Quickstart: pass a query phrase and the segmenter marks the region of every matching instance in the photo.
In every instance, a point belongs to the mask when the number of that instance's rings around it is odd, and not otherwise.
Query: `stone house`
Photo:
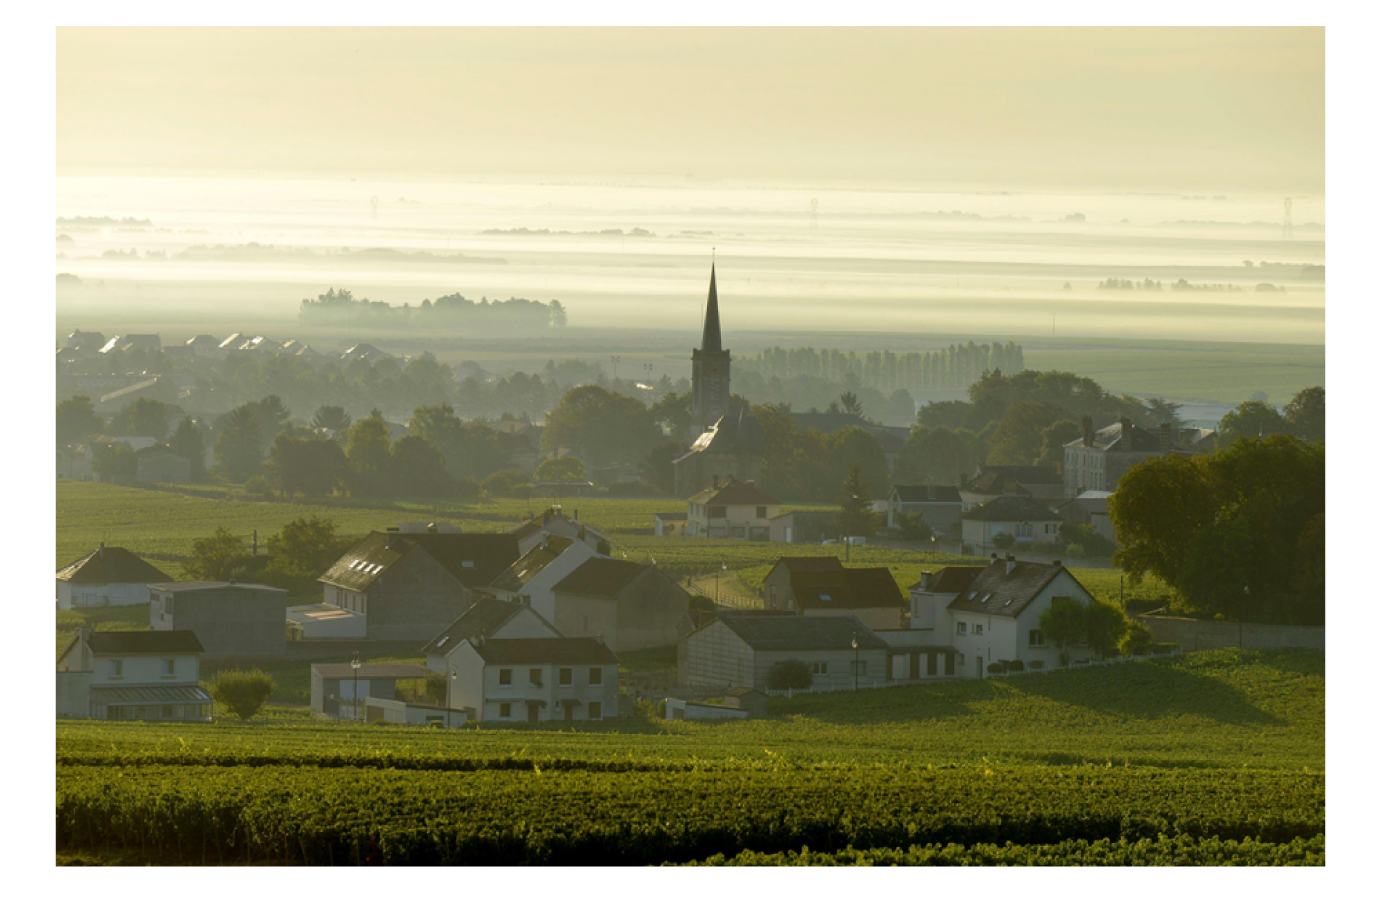
[[[874,630],[901,628],[906,602],[889,569],[885,567],[845,567],[835,556],[822,557],[781,557],[763,580],[763,606],[765,610],[815,616],[852,615]]]
[[[1122,475],[1133,465],[1167,455],[1195,455],[1208,447],[1208,436],[1192,428],[1186,435],[1170,424],[1161,425],[1157,433],[1138,428],[1126,417],[1094,433],[1092,418],[1085,417],[1082,424],[1083,436],[1063,446],[1063,499],[1074,498],[1086,491],[1114,491]]]
[[[150,585],[150,630],[161,632],[187,630],[194,632],[208,655],[281,656],[286,655],[286,590],[255,584],[214,581],[192,581]]]
[[[149,584],[172,581],[169,576],[125,548],[106,545],[102,542],[96,550],[58,570],[56,574],[56,597],[58,610],[145,604],[150,600]]]
[[[57,659],[57,717],[72,719],[209,722],[212,718],[212,698],[199,684],[202,647],[193,631],[148,632],[142,631],[102,632],[81,628]]]
[[[551,621],[562,635],[573,637],[598,637],[616,653],[674,645],[682,634],[689,629],[689,593],[654,565],[604,558],[593,558],[587,560],[554,586],[554,613]]]

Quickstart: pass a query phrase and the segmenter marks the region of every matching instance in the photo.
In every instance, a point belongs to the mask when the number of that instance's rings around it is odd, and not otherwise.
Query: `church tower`
[[[714,266],[711,264],[711,276],[701,346],[692,353],[692,394],[691,409],[693,434],[698,435],[730,412],[730,352],[722,347],[722,343]]]

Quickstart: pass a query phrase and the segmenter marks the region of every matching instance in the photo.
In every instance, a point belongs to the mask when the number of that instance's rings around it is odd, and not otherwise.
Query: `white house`
[[[107,546],[102,542],[97,549],[57,571],[57,608],[63,610],[112,606],[124,606],[150,603],[149,584],[171,582],[171,577],[124,548]]]
[[[574,511],[573,517],[566,517],[561,506],[555,505],[508,530],[508,534],[518,537],[519,553],[525,554],[551,537],[561,537],[580,541],[598,553],[606,555],[611,554],[611,542],[607,536],[578,520],[578,510]]]
[[[918,517],[933,529],[948,533],[959,520],[964,508],[963,501],[958,486],[926,485],[895,485],[884,503],[888,526],[894,528],[900,525],[899,516]]]
[[[212,698],[199,684],[202,647],[193,631],[150,632],[146,631],[96,632],[82,627],[57,659],[57,718],[75,719],[166,721],[208,721],[212,720]]]
[[[450,657],[461,642],[468,640],[474,643],[489,639],[559,638],[560,634],[554,626],[530,607],[519,601],[503,601],[493,598],[484,598],[477,602],[459,618],[423,647],[428,670],[447,674],[458,665]]]
[[[679,641],[678,681],[685,685],[768,688],[768,676],[775,663],[794,660],[809,664],[813,677],[811,689],[826,691],[871,688],[890,684],[891,651],[885,640],[853,615],[796,616],[755,611],[720,612],[718,618],[698,628]]]
[[[766,541],[770,539],[772,519],[779,515],[781,504],[774,498],[757,489],[754,482],[743,482],[731,477],[690,497],[687,506],[687,521],[684,533],[689,538],[728,538]]]
[[[591,638],[492,638],[477,642],[466,639],[453,651],[450,660],[456,665],[454,674],[448,678],[452,708],[471,708],[481,722],[520,722],[598,720],[618,716],[618,658],[602,642]]]
[[[940,622],[948,619],[943,616],[947,608],[972,582],[986,568],[982,566],[949,566],[934,572],[923,570],[920,581],[909,588],[909,629],[936,631]],[[946,622],[942,632],[936,632],[935,637],[947,639],[951,637]]]
[[[1000,661],[1019,660],[1030,666],[1035,661],[1051,667],[1059,662],[1060,651],[1046,641],[1040,627],[1040,617],[1057,598],[1068,597],[1085,604],[1094,598],[1058,560],[1051,564],[1017,561],[1012,555],[1003,560],[996,558],[955,595],[951,583],[932,578],[927,589],[923,578],[919,588],[912,588],[912,629],[927,631],[928,645],[953,647],[957,652],[957,676],[983,677],[986,666]],[[1085,646],[1077,646],[1067,652],[1072,659],[1088,658],[1094,653]],[[956,582],[963,577],[955,573]]]
[[[979,554],[994,548],[996,535],[1011,535],[1015,542],[1054,542],[1064,519],[1047,506],[1029,497],[996,497],[965,512],[962,517],[963,542],[973,546]]]
[[[490,585],[486,590],[499,600],[524,602],[548,619],[554,619],[555,607],[553,587],[573,572],[586,561],[600,556],[593,547],[576,539],[556,534],[547,534],[542,543],[532,547]]]

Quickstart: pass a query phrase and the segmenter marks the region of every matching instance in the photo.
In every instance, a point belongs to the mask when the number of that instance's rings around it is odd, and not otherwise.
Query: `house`
[[[367,635],[367,622],[364,614],[321,603],[317,604],[298,605],[286,608],[285,619],[287,641],[330,639],[364,639]]]
[[[57,609],[85,608],[147,604],[150,596],[149,585],[153,583],[169,582],[172,578],[125,548],[105,545],[103,541],[97,549],[57,571]]]
[[[922,571],[920,581],[909,588],[910,599],[909,628],[916,630],[935,630],[947,608],[971,583],[986,567],[982,566],[947,566],[936,572]]]
[[[129,334],[122,336],[114,336],[99,349],[100,353],[143,351],[159,351],[163,348],[161,340],[158,334]]]
[[[928,485],[896,485],[892,489],[886,502],[887,526],[894,528],[900,527],[899,515],[912,518],[918,517],[934,530],[949,532],[959,523],[963,508],[963,502],[958,486]]]
[[[94,461],[94,452],[90,443],[77,443],[56,447],[56,478],[90,481],[95,480]]]
[[[600,556],[593,548],[577,539],[552,534],[547,535],[543,543],[528,550],[485,590],[494,597],[506,601],[520,601],[530,605],[539,613],[549,618],[554,614],[554,595],[552,588],[587,560]]]
[[[669,720],[701,720],[746,719],[750,716],[745,709],[723,704],[668,698],[665,702],[665,717]]]
[[[493,598],[483,598],[422,648],[429,670],[441,673],[449,672],[455,666],[449,659],[452,652],[465,640],[475,644],[486,639],[541,638],[557,638],[561,636],[554,626],[526,604],[515,601],[503,601]]]
[[[806,511],[802,510],[779,514],[770,519],[769,540],[775,543],[816,543],[834,535],[837,529],[836,514],[830,511]]]
[[[1167,455],[1196,455],[1215,443],[1215,436],[1194,431],[1188,435],[1189,445],[1179,444],[1180,434],[1172,424],[1162,424],[1156,434],[1136,427],[1130,419],[1124,418],[1094,433],[1092,418],[1084,417],[1082,437],[1063,445],[1063,499],[1075,498],[1084,491],[1114,491],[1121,476],[1133,465]]]
[[[99,413],[115,413],[140,398],[148,398],[167,403],[177,403],[180,397],[179,389],[174,381],[164,376],[156,376],[126,386],[114,391],[103,394],[93,407]]]
[[[959,653],[958,669],[961,676],[982,677],[986,666],[1002,661],[1019,660],[1025,663],[1039,662],[1052,666],[1059,661],[1060,652],[1049,644],[1040,628],[1040,617],[1057,598],[1068,597],[1085,604],[1093,600],[1092,596],[1058,560],[1048,564],[1018,561],[1010,554],[1003,561],[994,555],[990,564],[937,616],[931,644],[953,646]],[[1067,653],[1072,659],[1092,657],[1093,652],[1085,646],[1076,646]]]
[[[219,344],[219,351],[223,354],[238,350],[249,338],[246,334],[238,332],[232,334]]]
[[[661,537],[679,537],[684,535],[687,522],[687,512],[661,513],[654,514],[654,536]]]
[[[681,634],[689,628],[689,593],[654,565],[604,558],[590,558],[554,586],[554,613],[550,619],[560,633],[570,637],[599,637],[616,653],[674,645]]]
[[[432,638],[467,610],[482,589],[488,587],[519,557],[517,540],[508,534],[372,532],[352,547],[320,577],[324,605],[364,617],[367,638],[379,640],[426,640]]]
[[[492,638],[476,642],[466,639],[450,655],[456,674],[449,679],[452,708],[470,708],[481,722],[518,722],[600,720],[617,716],[619,692],[618,659],[605,644],[593,638]]]
[[[85,331],[78,329],[68,335],[66,346],[76,351],[86,354],[98,353],[106,342],[105,336],[97,331]]]
[[[993,548],[995,536],[1004,534],[1012,536],[1016,542],[1054,542],[1057,538],[1062,518],[1047,506],[1029,497],[1004,496],[992,499],[963,513],[963,544],[972,545],[977,552],[982,553]]]
[[[677,494],[686,495],[717,482],[717,476],[737,475],[748,481],[760,480],[765,454],[765,436],[759,422],[748,407],[740,406],[706,426],[693,442],[689,450],[672,461],[674,484]]]
[[[745,711],[750,718],[763,718],[767,717],[768,701],[768,696],[763,692],[747,687],[739,687],[729,690],[724,696],[724,704],[729,707],[735,708]]]
[[[885,567],[846,568],[835,556],[822,557],[780,557],[763,581],[763,605],[766,610],[791,612],[812,616],[853,615],[873,630],[899,629],[906,602],[889,569]]]
[[[696,538],[734,538],[750,540],[768,540],[770,536],[771,519],[779,515],[781,505],[779,501],[757,489],[754,482],[742,482],[730,476],[722,481],[716,479],[712,486],[690,497],[688,501],[686,536]]]
[[[371,364],[386,359],[396,358],[369,343],[361,343],[351,347],[340,356],[341,361],[349,362],[357,360],[363,361]]]
[[[886,642],[854,616],[784,616],[738,611],[720,613],[717,619],[693,631],[680,641],[678,653],[678,682],[685,685],[768,688],[768,674],[775,663],[794,660],[810,665],[814,690],[849,689],[868,688],[887,685],[889,650]]]
[[[398,682],[409,683],[415,692],[424,691],[428,672],[423,666],[412,664],[377,663],[361,663],[357,669],[350,663],[313,663],[310,667],[310,703],[313,714],[348,720],[363,719],[364,701],[370,698],[392,700],[396,699]]]
[[[1037,501],[1052,504],[1062,501],[1067,496],[1063,492],[1063,483],[1058,469],[1052,467],[1034,466],[994,466],[979,462],[977,472],[970,480],[964,475],[959,486],[964,512],[998,497],[1007,496],[1029,497]]]
[[[216,581],[192,581],[150,584],[149,629],[160,632],[188,630],[194,632],[208,655],[283,656],[286,652],[285,620],[287,591],[264,585]]]
[[[553,535],[581,541],[593,550],[606,556],[611,553],[611,543],[608,537],[590,526],[579,521],[577,508],[571,517],[567,517],[560,505],[555,505],[511,528],[506,531],[517,539],[520,553],[525,554]]]
[[[175,455],[166,449],[157,449],[137,458],[135,481],[139,483],[165,483],[186,484],[191,481],[191,462],[187,458]]]
[[[209,722],[212,718],[212,698],[199,684],[202,647],[193,631],[146,632],[142,631],[102,632],[81,628],[57,659],[57,717],[102,720],[186,721]]]
[[[220,341],[210,335],[202,334],[193,337],[184,342],[184,347],[189,350],[194,359],[219,358],[223,351],[220,347]]]
[[[1110,518],[1108,505],[1113,492],[1103,491],[1085,491],[1076,497],[1064,502],[1055,508],[1066,524],[1077,525],[1090,525],[1094,531],[1111,541],[1116,542],[1115,534]]]

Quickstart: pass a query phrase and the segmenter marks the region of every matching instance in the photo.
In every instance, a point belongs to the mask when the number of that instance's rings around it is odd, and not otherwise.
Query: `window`
[[[1033,538],[1033,527],[1027,523],[1021,523],[1016,526],[1015,537],[1019,539],[1028,539]]]
[[[499,669],[499,686],[510,686],[512,682],[512,669]]]
[[[956,624],[957,628],[956,627],[957,634],[962,635],[967,634],[967,626],[966,622],[961,621]]]
[[[541,668],[531,668],[529,671],[529,682],[532,687],[541,687],[543,683],[542,680],[542,674],[543,672]]]
[[[832,603],[832,594],[824,592],[819,592],[819,598],[822,603]]]
[[[589,685],[594,686],[598,686],[602,685],[602,668],[598,667],[591,667],[589,671]]]
[[[708,507],[708,518],[726,518],[726,506],[711,506]]]
[[[558,680],[560,686],[571,686],[573,683],[573,668],[560,668]]]
[[[174,598],[170,595],[160,597],[161,598],[164,613],[168,616],[172,616],[174,612]]]
[[[588,718],[592,720],[597,720],[602,719],[602,703],[595,701],[593,702],[589,702],[587,706],[588,712]]]
[[[758,506],[756,509],[756,517],[759,519],[763,519],[767,518],[767,506]]]
[[[162,659],[162,675],[166,677],[175,676],[175,660],[171,658]]]
[[[975,623],[973,629],[974,635],[983,635],[984,629],[983,625],[979,623]]]
[[[1032,647],[1042,647],[1046,645],[1044,633],[1038,629],[1033,629],[1029,631],[1029,645]]]
[[[953,655],[954,663],[958,666],[963,666],[965,662],[965,655],[962,653],[957,653]]]
[[[858,660],[853,662],[854,672],[855,676],[867,676],[867,662]]]
[[[174,716],[174,706],[168,704],[160,705],[160,719],[172,719]]]
[[[818,661],[811,664],[812,674],[818,676],[825,676],[828,672],[828,663],[824,661]]]
[[[511,703],[501,703],[499,706],[499,718],[510,718],[512,714],[512,708]]]
[[[112,659],[110,662],[109,678],[115,679],[122,678],[122,660],[118,659]]]

